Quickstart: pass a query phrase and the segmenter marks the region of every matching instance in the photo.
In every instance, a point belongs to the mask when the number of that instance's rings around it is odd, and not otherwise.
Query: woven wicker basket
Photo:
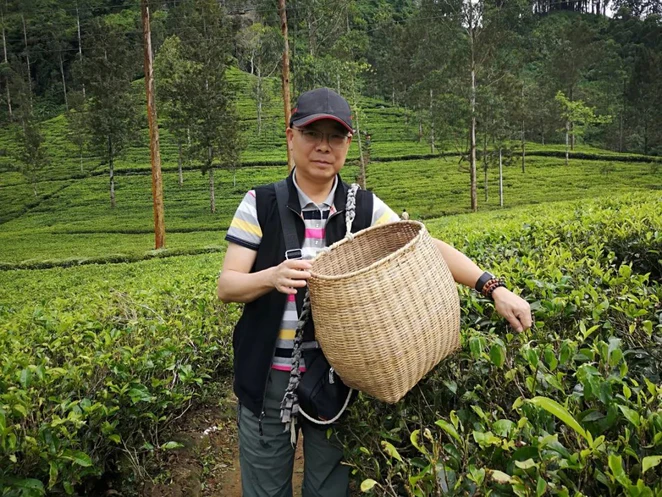
[[[459,346],[460,309],[457,289],[449,269],[423,224],[413,221],[402,221],[369,228],[356,234],[353,240],[344,239],[331,247],[329,252],[321,253],[313,262],[309,287],[316,338],[329,362],[347,385],[389,403],[396,403],[426,374]]]

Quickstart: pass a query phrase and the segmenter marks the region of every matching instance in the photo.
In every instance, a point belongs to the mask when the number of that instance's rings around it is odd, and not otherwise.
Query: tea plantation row
[[[430,232],[455,244],[486,267],[507,277],[509,285],[525,296],[535,310],[536,326],[532,331],[514,337],[490,305],[468,290],[462,290],[463,319],[462,348],[394,407],[362,397],[345,423],[347,458],[363,488],[378,495],[529,495],[661,495],[662,393],[660,385],[662,317],[660,195],[640,194],[606,200],[556,204],[430,221]],[[85,495],[94,477],[113,469],[119,456],[137,457],[173,446],[161,435],[175,416],[231,375],[231,330],[239,314],[239,306],[221,306],[214,296],[215,278],[223,258],[217,253],[113,265],[0,272],[0,486],[3,496],[71,493]]]
[[[27,260],[23,267],[40,267],[33,262],[108,256],[113,261],[118,254],[134,256],[142,255],[153,243],[152,209],[150,177],[143,175],[117,177],[117,209],[108,206],[107,177],[94,177],[78,180],[58,191],[24,215],[3,224],[0,234],[0,262],[12,264]],[[504,203],[505,207],[596,196],[627,191],[659,189],[661,185],[659,166],[649,164],[573,160],[568,168],[558,158],[529,158],[526,173],[522,173],[518,165],[504,169]],[[236,207],[247,190],[259,184],[276,180],[284,174],[284,167],[254,167],[216,173],[217,214],[210,214],[207,179],[194,171],[186,172],[184,185],[179,187],[176,173],[164,174],[167,240],[168,248],[177,250],[222,245],[221,231],[227,228]],[[467,173],[458,169],[456,158],[372,163],[368,170],[368,186],[398,213],[405,207],[415,219],[467,212],[469,203]],[[479,182],[479,205],[481,209],[498,208],[498,171],[490,168],[488,178],[489,201],[485,202],[484,181]],[[0,211],[20,206],[23,193],[0,189]],[[358,172],[356,166],[347,166],[342,176],[350,182]]]
[[[566,496],[662,496],[662,283],[662,218],[659,195],[651,198],[633,197],[577,204],[575,210],[560,210],[550,205],[525,215],[509,214],[512,219],[489,222],[488,216],[429,223],[433,233],[438,229],[484,266],[506,276],[509,283],[531,302],[536,324],[530,332],[514,335],[494,312],[492,305],[464,288],[462,292],[463,315],[462,350],[442,364],[395,407],[364,400],[356,406],[346,424],[348,458],[365,491],[391,496],[469,495]]]

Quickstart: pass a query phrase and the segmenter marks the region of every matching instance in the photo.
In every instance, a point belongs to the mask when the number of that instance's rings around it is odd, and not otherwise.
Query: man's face
[[[297,178],[301,177],[313,182],[328,182],[341,170],[345,162],[351,139],[346,128],[339,123],[331,119],[324,119],[300,128],[296,127],[287,129],[288,144],[297,169]]]

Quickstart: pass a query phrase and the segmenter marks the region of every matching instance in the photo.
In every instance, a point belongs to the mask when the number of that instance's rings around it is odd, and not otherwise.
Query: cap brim
[[[327,119],[333,120],[341,124],[351,133],[355,132],[346,122],[339,118],[335,116],[328,114],[314,114],[298,120],[292,122],[293,125],[298,126],[306,126],[320,120]]]

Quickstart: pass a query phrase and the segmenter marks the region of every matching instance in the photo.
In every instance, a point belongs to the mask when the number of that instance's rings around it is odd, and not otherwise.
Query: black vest
[[[233,339],[234,361],[234,391],[238,398],[239,402],[259,417],[263,408],[268,377],[287,297],[275,289],[245,305],[243,313],[234,330]],[[273,184],[255,188],[258,220],[262,231],[262,238],[251,273],[257,272],[277,265],[285,260],[285,243]],[[345,208],[348,186],[339,177],[334,199],[334,205],[337,211],[330,216],[325,229],[327,246],[344,238],[346,232],[345,219]],[[352,226],[352,233],[371,226],[373,209],[373,196],[371,192],[358,190],[356,200],[356,216]],[[295,221],[299,242],[302,245],[305,235],[305,225],[301,216],[301,208],[296,188],[291,175],[287,179],[289,194],[288,208]],[[304,340],[314,340],[314,330],[311,319],[304,333]],[[296,295],[296,305],[300,314],[305,294],[304,289],[300,289]]]

